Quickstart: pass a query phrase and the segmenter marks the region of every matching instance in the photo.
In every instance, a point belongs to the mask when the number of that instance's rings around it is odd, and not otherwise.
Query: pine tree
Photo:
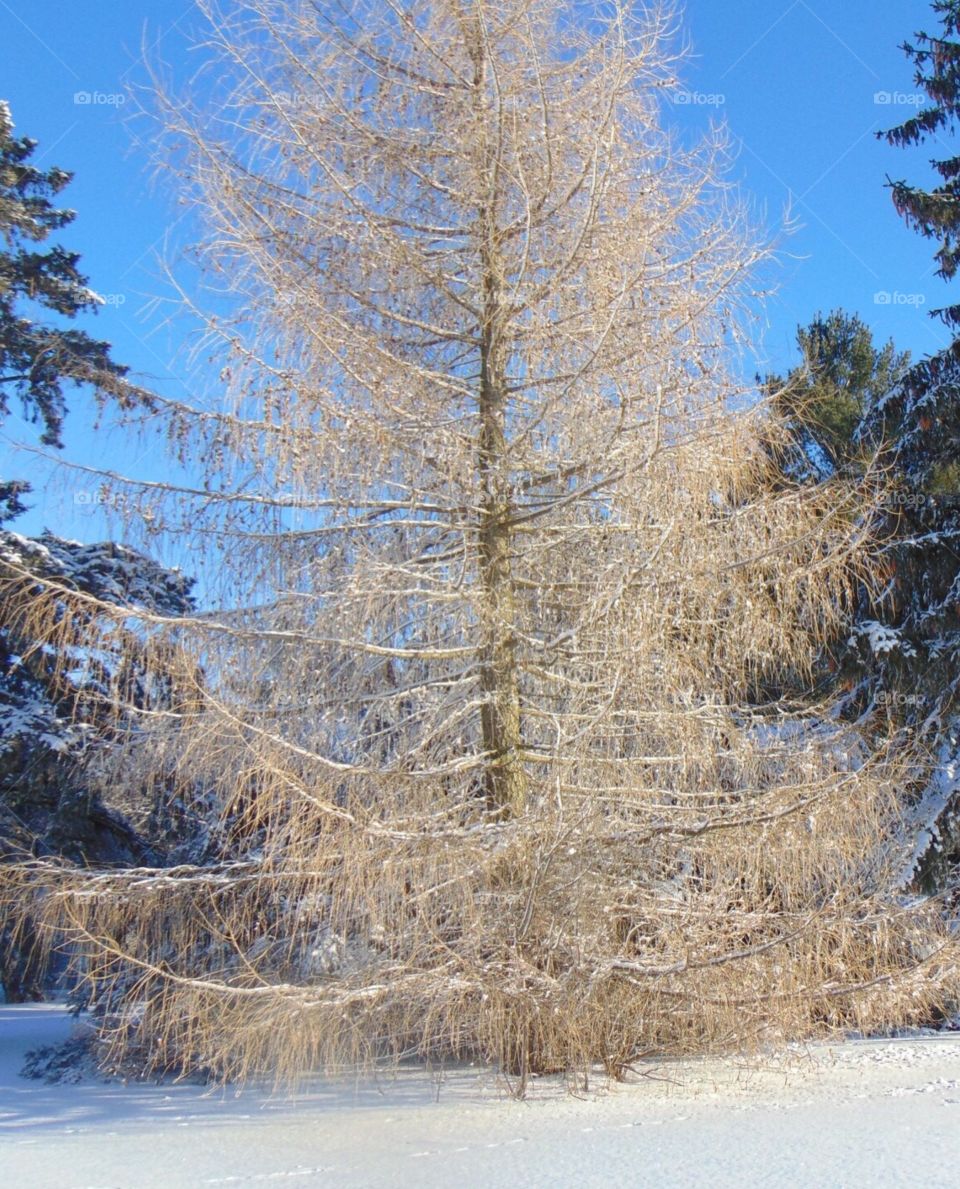
[[[55,578],[66,590],[90,600],[121,599],[156,613],[183,613],[190,609],[189,582],[138,552],[112,542],[86,546],[47,533],[33,540],[4,530],[0,534],[0,856],[58,854],[79,862],[117,862],[159,857],[123,812],[133,802],[108,804],[91,781],[90,765],[123,736],[110,690],[119,683],[129,704],[161,706],[160,691],[171,675],[147,678],[142,639],[132,632],[105,631],[90,603],[69,610],[61,603],[53,613],[63,626],[79,613],[93,648],[79,655],[61,641],[40,640],[32,630],[32,617],[43,600],[43,582]],[[40,169],[31,162],[37,142],[15,136],[9,105],[0,104],[0,417],[18,400],[26,415],[41,426],[41,444],[61,448],[66,385],[89,385],[100,399],[109,394],[124,404],[134,390],[124,379],[128,369],[112,361],[110,344],[63,324],[103,304],[79,268],[79,254],[44,242],[74,221],[75,213],[55,203],[73,175],[59,168]],[[36,961],[27,919],[14,934],[0,930],[0,978],[8,1000],[39,995],[42,964]],[[13,479],[0,481],[0,522],[22,513],[29,482]]]
[[[175,655],[147,658],[142,635],[107,623],[95,613],[99,600],[123,601],[145,613],[181,615],[192,610],[191,581],[133,550],[109,541],[87,546],[46,533],[31,539],[0,529],[0,860],[57,855],[79,864],[157,862],[162,858],[156,782],[153,791],[130,780],[119,782],[107,772],[112,752],[141,712],[171,713],[183,699],[184,668]],[[29,919],[6,931],[0,904],[0,982],[8,1002],[41,997],[43,971]],[[76,605],[57,598],[52,613],[62,625],[80,614],[89,648],[79,651],[70,647],[68,631],[55,641],[38,638],[33,625],[51,580],[82,600]]]
[[[102,302],[79,269],[79,255],[56,244],[43,252],[35,247],[72,222],[76,213],[56,206],[54,201],[71,180],[72,174],[56,167],[41,171],[30,162],[37,144],[33,139],[14,137],[12,116],[7,102],[0,101],[0,300],[0,417],[8,411],[11,396],[19,399],[27,415],[42,425],[42,444],[59,447],[65,410],[64,385],[89,383],[100,395],[128,370],[111,359],[109,343],[96,340],[83,331],[38,321],[33,311],[50,313],[66,321],[97,309]],[[30,487],[23,480],[0,480],[0,519],[8,519],[24,510],[21,497]]]
[[[956,337],[946,349],[913,364],[893,398],[876,409],[870,421],[875,433],[881,427],[886,437],[895,439],[899,464],[916,492],[930,495],[940,509],[950,506],[960,493],[960,337]],[[927,94],[930,104],[901,124],[879,135],[894,147],[913,148],[932,140],[940,143],[956,130],[960,107],[960,4],[955,0],[936,0],[932,8],[940,16],[942,28],[936,36],[923,32],[916,34],[917,44],[904,43],[903,50],[915,67],[914,83]],[[889,182],[894,205],[910,227],[939,244],[934,256],[938,275],[947,282],[955,278],[960,260],[960,157],[952,156],[931,161],[941,183],[929,189],[902,180]],[[951,304],[931,312],[951,330],[960,330],[960,304]]]
[[[859,709],[874,706],[893,724],[916,732],[937,761],[927,791],[940,808],[940,819],[920,868],[928,882],[944,885],[960,857],[960,825],[957,821],[957,800],[944,782],[957,757],[957,714],[960,707],[960,429],[960,304],[952,303],[931,312],[955,335],[947,348],[912,364],[899,384],[867,412],[859,431],[860,441],[881,452],[898,486],[887,509],[885,528],[888,536],[885,595],[878,608],[861,617],[861,629],[854,634],[844,663],[858,679]],[[945,144],[957,133],[960,114],[960,2],[937,0],[931,5],[941,24],[936,33],[919,32],[901,48],[915,68],[914,84],[927,95],[928,104],[900,125],[878,134],[891,146],[906,149]],[[948,283],[956,277],[960,260],[960,156],[952,154],[931,161],[938,180],[932,187],[888,179],[894,205],[909,227],[936,244],[937,275]]]
[[[875,445],[887,444],[887,457],[902,482],[902,492],[890,516],[896,536],[894,611],[896,624],[908,635],[920,669],[938,673],[936,694],[929,684],[921,701],[934,724],[940,727],[960,695],[955,675],[960,647],[960,332],[960,304],[949,304],[932,313],[956,334],[947,348],[913,364],[887,400],[879,402],[864,420],[862,438]],[[892,146],[909,149],[931,142],[941,143],[957,132],[960,105],[960,4],[955,0],[937,0],[932,6],[942,25],[935,35],[922,32],[902,47],[915,68],[914,83],[926,93],[930,104],[896,127],[879,134]],[[937,275],[948,282],[954,279],[960,265],[960,157],[953,155],[931,161],[941,183],[928,189],[902,180],[890,182],[893,202],[909,226],[936,243]]]
[[[910,364],[909,352],[898,352],[891,339],[881,347],[875,346],[870,328],[857,316],[836,309],[826,316],[819,313],[806,327],[798,326],[795,338],[802,362],[785,376],[767,375],[764,386],[777,412],[785,418],[794,431],[799,449],[797,463],[821,477],[844,469],[854,473],[865,464],[866,447],[859,434],[864,417],[893,391]]]
[[[897,351],[892,339],[882,346],[875,346],[870,328],[857,316],[838,309],[825,316],[819,312],[808,325],[797,327],[796,341],[801,361],[784,376],[768,375],[763,382],[764,391],[786,431],[786,447],[781,461],[788,474],[801,483],[819,483],[842,474],[856,483],[873,474],[879,449],[866,430],[877,409],[889,401],[911,366],[909,353]],[[857,691],[845,700],[848,708],[857,716],[891,677],[893,665],[900,659],[899,635],[889,623],[890,651],[875,657],[859,628],[874,623],[878,615],[891,619],[894,561],[888,550],[889,540],[900,522],[901,510],[897,501],[905,487],[904,477],[898,473],[889,448],[884,456],[891,487],[877,525],[877,534],[886,542],[883,560],[877,565],[882,578],[879,597],[866,586],[858,591],[852,634],[848,625],[823,651],[818,672],[817,697],[826,689]],[[890,708],[906,704],[898,698],[890,698]]]

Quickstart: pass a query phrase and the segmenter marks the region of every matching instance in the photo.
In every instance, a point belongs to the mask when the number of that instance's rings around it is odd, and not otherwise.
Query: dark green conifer
[[[37,144],[33,139],[14,137],[10,106],[0,100],[0,416],[8,412],[11,397],[19,399],[26,414],[42,426],[42,444],[59,447],[65,410],[64,385],[89,383],[98,395],[113,391],[128,369],[112,361],[109,344],[61,323],[96,309],[102,302],[79,269],[79,255],[57,244],[39,249],[50,236],[74,220],[75,212],[56,206],[56,199],[73,175],[56,167],[42,171],[30,162]],[[0,521],[24,511],[20,497],[30,488],[24,480],[0,480]]]

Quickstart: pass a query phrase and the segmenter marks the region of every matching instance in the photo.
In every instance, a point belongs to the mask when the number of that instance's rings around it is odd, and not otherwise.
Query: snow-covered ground
[[[502,1098],[494,1082],[464,1070],[438,1080],[407,1072],[378,1086],[316,1086],[293,1102],[256,1091],[223,1094],[188,1085],[47,1084],[18,1076],[26,1049],[64,1038],[71,1027],[61,1008],[52,1005],[0,1006],[0,1184],[6,1189],[189,1189],[209,1186],[442,1187],[689,1186],[955,1186],[960,1184],[960,1037],[944,1036],[811,1047],[765,1065],[712,1060],[659,1064],[632,1085],[609,1087],[572,1099],[553,1081],[539,1082],[525,1103]]]

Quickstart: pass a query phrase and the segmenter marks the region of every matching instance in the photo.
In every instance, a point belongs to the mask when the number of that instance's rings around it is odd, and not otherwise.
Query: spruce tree
[[[843,470],[857,472],[864,464],[864,448],[859,432],[862,419],[891,392],[910,365],[909,352],[899,352],[892,341],[876,347],[870,328],[857,316],[838,309],[826,315],[819,312],[807,326],[797,326],[796,341],[802,361],[785,376],[770,375],[764,385],[778,413],[788,419],[804,466],[819,478]]]
[[[113,629],[96,612],[100,601],[122,599],[145,612],[160,615],[185,614],[192,611],[191,580],[130,548],[110,542],[85,545],[46,533],[31,539],[0,528],[0,863],[52,855],[79,864],[161,862],[176,843],[177,813],[164,781],[142,784],[128,778],[119,781],[111,767],[115,753],[141,711],[175,720],[199,680],[198,670],[174,650],[149,655],[141,633]],[[7,1003],[43,997],[45,963],[40,959],[31,917],[11,925],[7,905],[0,904],[0,981]],[[64,627],[79,614],[88,637],[98,647],[77,651],[61,638],[57,644],[37,638],[33,616],[52,599],[51,613]],[[51,593],[47,584],[55,583],[80,599],[75,606]],[[157,680],[157,660],[163,669]]]
[[[172,696],[170,665],[163,681],[146,683],[143,639],[132,632],[105,632],[95,610],[98,600],[123,598],[156,614],[184,613],[191,608],[190,581],[136,551],[112,542],[86,546],[46,533],[34,540],[0,529],[0,862],[25,855],[58,855],[80,862],[158,861],[158,851],[144,838],[143,822],[128,819],[137,799],[149,807],[145,791],[132,783],[126,798],[103,798],[91,775],[91,758],[102,764],[124,731],[123,722],[109,710],[118,688],[129,705],[169,708]],[[110,344],[63,324],[102,305],[79,266],[79,255],[47,240],[74,220],[75,213],[56,204],[73,175],[57,167],[41,170],[31,162],[37,141],[15,136],[9,106],[0,100],[0,419],[15,400],[41,429],[41,444],[61,447],[66,385],[89,385],[99,398],[109,394],[122,403],[134,390],[124,379],[128,369],[112,361]],[[53,581],[80,596],[82,620],[98,639],[98,647],[78,654],[36,638],[31,618],[44,601],[44,583]],[[5,906],[0,909],[0,979],[7,1001],[41,996],[44,972],[28,916],[14,929],[6,927]],[[0,523],[25,511],[21,498],[31,487],[24,479],[0,479]],[[57,603],[52,614],[65,626],[72,613]]]
[[[898,460],[916,490],[929,494],[940,506],[953,502],[960,491],[960,470],[957,461],[960,429],[960,339],[957,335],[944,350],[913,364],[894,398],[875,410],[874,425],[884,424],[897,440]],[[955,133],[960,112],[960,1],[936,0],[933,6],[943,25],[938,35],[916,33],[916,45],[905,43],[902,48],[915,67],[914,84],[928,95],[930,104],[896,127],[878,134],[894,147],[913,148],[934,140],[942,144],[945,136]],[[936,243],[937,275],[948,282],[955,277],[960,259],[960,156],[953,155],[931,161],[941,183],[929,189],[903,180],[889,182],[894,204],[909,226]],[[960,304],[953,303],[931,312],[951,330],[960,331]]]
[[[960,652],[960,605],[955,594],[960,577],[960,304],[953,303],[932,311],[954,334],[953,340],[944,350],[914,363],[889,398],[877,402],[865,419],[860,436],[877,447],[884,441],[903,488],[890,517],[897,536],[895,610],[898,626],[905,630],[923,671],[929,675],[932,658],[948,661],[944,679],[949,678]],[[960,1],[936,0],[932,6],[942,23],[937,35],[921,32],[901,47],[915,67],[914,84],[928,96],[929,104],[903,123],[879,135],[893,146],[911,149],[956,133],[960,106]],[[937,275],[949,283],[960,265],[960,157],[954,154],[931,161],[940,183],[929,188],[902,180],[889,182],[895,207],[910,227],[936,243]],[[928,691],[922,702],[936,701],[939,712],[955,702],[955,683],[951,677],[946,687]],[[934,716],[938,725],[943,713]]]
[[[76,212],[57,206],[55,201],[73,176],[57,166],[42,171],[30,162],[38,142],[26,137],[14,137],[10,107],[0,100],[0,343],[0,417],[8,412],[11,396],[19,399],[27,415],[42,425],[41,443],[59,447],[65,410],[64,385],[90,383],[99,394],[128,370],[111,359],[109,343],[96,340],[83,331],[37,320],[43,312],[68,320],[97,309],[102,302],[79,268],[79,255],[57,244],[40,251],[37,246],[74,220]],[[0,480],[0,521],[24,511],[20,497],[30,488],[23,480]]]
[[[954,822],[956,797],[942,783],[955,760],[960,658],[960,311],[960,304],[953,302],[931,312],[954,334],[946,348],[913,364],[891,394],[869,410],[859,431],[862,441],[882,450],[900,487],[888,510],[889,548],[887,600],[877,619],[866,618],[849,651],[871,676],[859,689],[897,723],[915,731],[938,759],[928,790],[943,809],[921,868],[930,883],[942,884],[960,856],[960,831]],[[877,134],[892,146],[911,150],[927,144],[943,145],[956,133],[960,114],[960,1],[936,0],[932,6],[941,24],[936,34],[920,32],[902,47],[914,67],[914,83],[930,101],[902,124]],[[960,155],[949,153],[930,162],[936,174],[933,185],[888,179],[894,205],[909,226],[937,245],[934,255],[937,276],[950,283],[960,267]]]
[[[941,17],[942,29],[938,37],[922,32],[916,34],[917,46],[906,42],[902,48],[915,67],[914,83],[928,95],[930,103],[915,115],[894,128],[878,134],[892,146],[910,148],[955,131],[960,99],[960,43],[956,39],[960,17],[960,4],[955,0],[935,0],[932,7]],[[929,190],[902,180],[889,182],[896,209],[914,230],[940,243],[934,257],[938,264],[937,275],[948,281],[955,277],[960,259],[960,210],[956,204],[960,193],[960,158],[953,156],[931,162],[942,183]],[[910,387],[918,395],[950,378],[955,379],[959,356],[956,341],[949,348],[915,366]],[[954,304],[933,311],[948,327],[960,328],[960,305]]]

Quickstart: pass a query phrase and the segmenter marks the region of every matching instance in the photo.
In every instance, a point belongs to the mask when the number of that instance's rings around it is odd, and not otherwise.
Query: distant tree
[[[793,442],[788,461],[794,474],[814,483],[841,471],[855,479],[877,455],[889,478],[890,488],[875,529],[885,543],[877,561],[878,593],[861,589],[853,630],[833,641],[823,657],[834,679],[855,692],[850,706],[859,714],[869,703],[880,707],[891,729],[928,720],[937,732],[958,694],[950,645],[957,608],[952,588],[960,563],[941,535],[952,516],[952,501],[916,482],[923,473],[931,483],[926,452],[930,439],[915,437],[907,447],[888,411],[904,399],[904,386],[914,374],[909,354],[898,352],[891,340],[878,350],[868,327],[857,317],[839,310],[797,329],[797,343],[802,362],[786,376],[768,376],[764,384],[775,408],[786,421]]]
[[[855,470],[863,465],[868,449],[858,436],[864,416],[893,392],[910,364],[909,352],[898,352],[891,339],[881,347],[875,346],[870,328],[857,316],[836,309],[826,316],[819,314],[805,327],[798,327],[796,340],[802,361],[785,376],[768,375],[764,383],[777,411],[788,421],[804,459],[814,472],[824,475],[848,468]]]
[[[891,509],[891,620],[906,642],[904,650],[892,649],[884,668],[897,664],[916,699],[916,714],[938,731],[956,711],[960,690],[956,675],[960,658],[960,309],[957,303],[932,311],[955,335],[946,349],[911,365],[888,399],[877,402],[865,417],[859,434],[874,447],[881,444],[901,483],[897,502]],[[878,134],[894,147],[911,148],[930,142],[941,145],[957,132],[960,101],[960,1],[938,0],[931,6],[941,21],[936,35],[921,32],[902,48],[915,68],[914,83],[928,96],[929,104],[898,126]],[[960,157],[948,154],[931,162],[940,182],[929,188],[902,180],[889,182],[895,207],[911,228],[938,244],[934,254],[938,275],[947,282],[954,279],[960,266]]]
[[[128,795],[103,797],[91,778],[90,758],[100,759],[129,728],[129,710],[171,706],[174,655],[147,657],[144,637],[131,630],[105,630],[96,609],[104,600],[158,613],[181,614],[191,609],[190,582],[138,552],[113,542],[85,546],[47,533],[33,540],[0,530],[0,855],[59,855],[79,863],[158,860],[139,822],[125,814],[135,797],[135,780],[128,781]],[[103,304],[79,269],[79,255],[58,245],[37,248],[76,217],[54,202],[72,176],[58,167],[41,170],[30,162],[37,142],[15,137],[9,105],[0,103],[0,419],[9,411],[11,399],[19,400],[26,414],[41,425],[41,443],[61,447],[66,385],[90,385],[97,395],[125,399],[133,389],[124,380],[127,368],[112,361],[109,344],[61,324]],[[41,971],[27,925],[0,937],[0,978],[8,1000],[39,995]],[[0,480],[0,522],[22,513],[29,484],[22,479]],[[34,629],[35,615],[53,598],[58,639],[41,641]],[[91,647],[74,653],[65,641],[81,618]],[[55,589],[82,598],[69,609]]]
[[[799,361],[785,375],[771,374],[757,379],[770,402],[780,436],[775,435],[777,457],[785,473],[802,484],[820,484],[841,474],[855,483],[874,473],[877,444],[864,441],[864,423],[873,410],[890,398],[909,366],[909,352],[899,352],[892,341],[876,347],[871,329],[857,316],[837,308],[827,315],[819,313],[805,326],[797,326],[796,339]],[[817,666],[818,682],[806,691],[819,698],[825,689],[849,688],[864,672],[864,659],[851,645],[849,624],[838,625],[838,635],[826,643]],[[856,621],[871,621],[877,613],[874,586],[862,584],[852,599]],[[883,506],[876,522],[877,535],[887,538],[891,532],[890,508]],[[878,586],[889,595],[890,554],[884,552]],[[785,690],[760,689],[757,694],[761,702]],[[799,692],[804,683],[788,682],[785,688]],[[889,471],[896,469],[885,459]]]
[[[960,337],[956,336],[946,349],[913,364],[893,398],[874,410],[873,430],[882,429],[884,436],[895,440],[899,462],[914,491],[928,494],[941,503],[960,495]],[[956,132],[960,111],[960,0],[937,0],[932,6],[943,26],[936,36],[923,32],[916,34],[916,45],[905,43],[904,51],[915,67],[914,82],[928,97],[930,104],[896,127],[878,134],[894,147],[911,148],[933,141],[945,145],[945,138]],[[950,282],[960,266],[960,157],[950,155],[931,161],[942,183],[929,189],[903,180],[889,182],[895,207],[910,227],[939,244],[934,255],[938,276]],[[954,332],[960,330],[960,304],[951,304],[931,312]]]
[[[930,885],[955,880],[960,854],[960,801],[948,777],[959,759],[958,712],[960,708],[960,332],[960,304],[953,303],[931,312],[954,334],[947,348],[911,364],[899,384],[865,412],[857,437],[869,449],[880,449],[897,485],[886,514],[885,596],[878,606],[864,612],[843,662],[855,682],[859,709],[872,705],[895,728],[903,726],[919,736],[937,761],[924,800],[938,806],[936,826],[927,834],[930,844],[919,865]],[[901,47],[914,67],[914,85],[927,96],[927,104],[899,125],[877,134],[891,146],[905,149],[947,146],[957,132],[960,115],[960,1],[936,0],[931,6],[941,25],[935,33],[921,32]],[[935,243],[936,274],[949,283],[960,268],[960,157],[948,150],[931,162],[937,178],[933,185],[888,179],[894,205],[908,226]]]
[[[56,206],[55,200],[73,176],[56,166],[43,171],[30,163],[37,141],[14,137],[10,107],[0,100],[0,349],[0,417],[8,411],[11,396],[19,399],[28,416],[42,425],[42,443],[59,447],[65,410],[64,385],[89,383],[100,393],[124,376],[128,369],[112,361],[109,344],[92,338],[87,333],[40,320],[46,313],[68,320],[97,309],[102,302],[79,269],[79,255],[56,244],[43,252],[35,247],[73,221],[76,212]],[[0,480],[0,520],[8,519],[25,510],[21,498],[30,486],[22,480]]]

